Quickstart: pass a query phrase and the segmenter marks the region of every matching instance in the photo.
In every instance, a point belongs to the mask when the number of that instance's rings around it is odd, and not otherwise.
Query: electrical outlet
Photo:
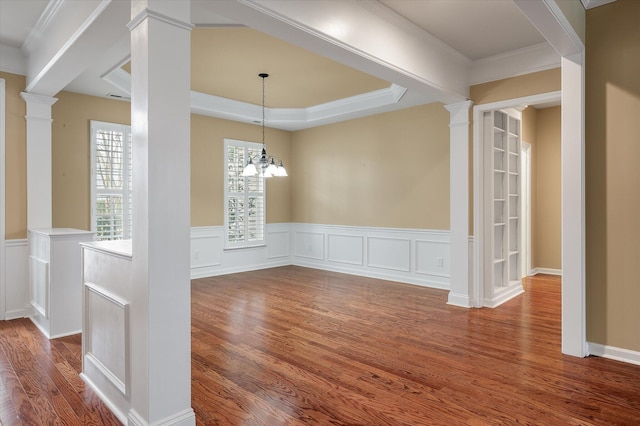
[[[444,265],[443,257],[437,257],[436,260],[436,266],[441,267],[445,266]]]
[[[198,260],[199,258],[199,252],[198,250],[194,250],[193,254],[193,258],[194,260]]]

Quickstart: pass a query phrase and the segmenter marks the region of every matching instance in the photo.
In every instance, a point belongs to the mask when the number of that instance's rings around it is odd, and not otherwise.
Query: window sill
[[[229,251],[230,252],[240,250],[247,250],[252,249],[265,248],[266,247],[266,243],[260,243],[262,244],[233,247],[224,247],[223,250],[225,252]]]

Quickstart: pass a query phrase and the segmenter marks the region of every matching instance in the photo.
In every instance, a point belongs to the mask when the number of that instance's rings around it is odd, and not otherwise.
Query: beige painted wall
[[[191,222],[192,226],[222,226],[224,222],[223,202],[224,198],[223,181],[223,150],[225,138],[259,142],[261,138],[261,130],[259,126],[191,114],[191,121]],[[291,221],[291,181],[297,178],[291,168],[290,152],[292,132],[266,128],[265,139],[268,153],[282,160],[290,177],[267,179],[267,212],[266,219],[267,223],[286,223]]]
[[[449,229],[449,114],[441,104],[436,103],[296,132],[292,142],[292,170],[296,177],[292,181],[292,216],[294,222],[383,227],[439,229]]]
[[[5,176],[5,201],[6,205],[5,230],[5,236],[6,240],[26,238],[27,234],[27,207],[26,184],[26,105],[20,96],[26,85],[25,77],[0,71],[0,77],[6,81],[6,122],[5,145],[6,163]]]
[[[90,230],[90,121],[95,120],[130,125],[130,104],[126,102],[67,92],[61,92],[56,95],[58,101],[52,106],[52,116],[54,120],[52,126],[52,222],[54,227],[66,227]]]
[[[53,107],[52,161],[53,177],[53,226],[90,229],[90,141],[90,119],[130,125],[130,103],[67,92],[62,92],[57,95],[59,99]],[[261,138],[261,131],[259,126],[195,115],[191,115],[191,226],[222,226],[224,222],[223,201],[223,138],[257,141]],[[291,178],[270,179],[267,184],[267,223],[290,222],[291,203],[290,186]],[[266,138],[268,151],[284,161],[285,165],[289,165],[290,132],[266,129]]]
[[[540,268],[561,269],[562,249],[561,188],[562,183],[561,172],[561,106],[539,109],[536,118],[536,132],[537,136],[535,144],[535,203],[532,202],[532,214],[535,218],[535,226],[532,226],[532,237],[534,244],[534,260],[531,267]]]
[[[524,75],[470,86],[470,99],[477,105],[496,102],[544,93],[552,92],[561,90],[561,72],[560,68],[548,70]],[[470,165],[470,192],[473,193],[473,176],[472,165]],[[470,197],[470,222],[473,223],[473,199]],[[472,159],[473,153],[472,143],[470,143],[470,155]],[[470,225],[471,233],[473,233],[473,226]],[[474,137],[470,134],[470,138]]]
[[[524,75],[471,86],[470,89],[470,97],[473,101],[475,105],[489,103],[549,92],[557,91],[561,89],[561,72],[560,68],[553,69]]]
[[[586,79],[586,212],[587,324],[587,340],[640,352],[640,280],[638,270],[640,263],[640,168],[637,163],[640,158],[640,41],[640,3],[636,0],[619,0],[613,3],[587,10]]]

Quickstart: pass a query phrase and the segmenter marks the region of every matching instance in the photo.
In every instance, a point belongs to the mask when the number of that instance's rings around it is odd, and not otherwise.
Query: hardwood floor
[[[297,267],[288,267],[195,280],[192,284],[192,403],[199,425],[457,425],[532,424],[557,425],[640,425],[640,367],[597,357],[581,359],[560,355],[560,281],[557,277],[541,276],[525,280],[526,293],[498,308],[469,310],[446,305],[445,291]],[[1,425],[76,424],[118,424],[116,419],[76,375],[80,368],[80,336],[47,341],[28,320],[0,322],[0,421]]]

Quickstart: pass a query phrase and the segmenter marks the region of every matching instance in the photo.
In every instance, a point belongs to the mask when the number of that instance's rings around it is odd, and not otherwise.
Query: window
[[[91,211],[92,230],[96,232],[96,240],[115,240],[131,238],[132,230],[132,182],[131,159],[131,135],[130,126],[95,121],[91,121],[91,198],[92,202]]]
[[[225,210],[225,248],[250,247],[264,244],[265,212],[265,187],[264,178],[256,176],[248,177],[243,177],[242,172],[249,155],[256,157],[260,152],[262,145],[258,143],[247,142],[225,139],[224,146],[224,154],[225,174],[224,178],[225,198],[224,202]]]

